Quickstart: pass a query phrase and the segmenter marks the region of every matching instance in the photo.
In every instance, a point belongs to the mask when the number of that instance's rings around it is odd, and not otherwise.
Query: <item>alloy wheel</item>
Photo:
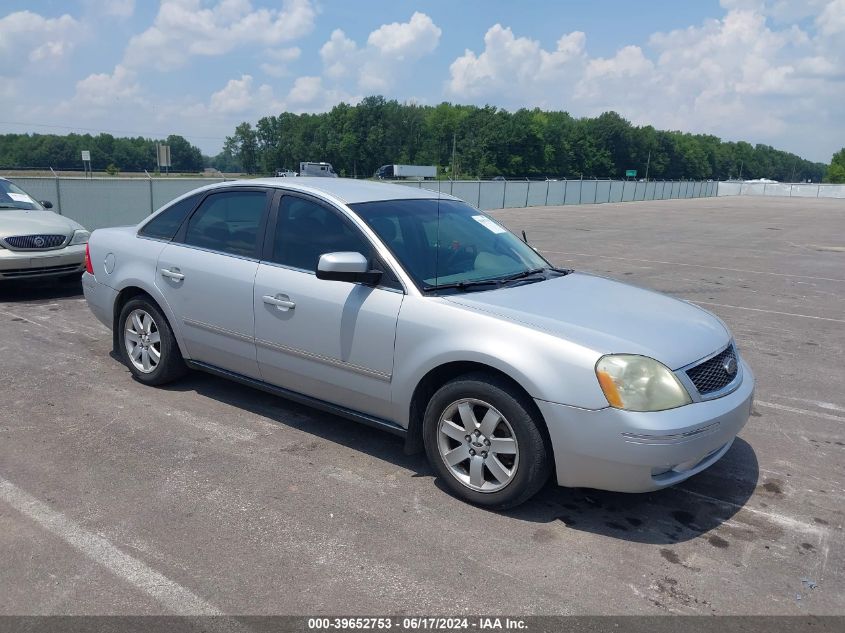
[[[124,327],[124,345],[131,363],[139,371],[143,373],[152,373],[161,361],[161,338],[159,329],[152,316],[143,309],[135,309],[127,316]]]
[[[473,398],[464,398],[449,405],[439,418],[437,442],[440,455],[453,476],[463,485],[475,491],[489,493],[501,490],[513,480],[519,463],[519,448],[514,431],[504,415],[489,403]]]

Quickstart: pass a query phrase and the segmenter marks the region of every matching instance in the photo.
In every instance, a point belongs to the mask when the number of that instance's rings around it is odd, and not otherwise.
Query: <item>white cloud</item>
[[[564,108],[576,115],[593,115],[612,109],[638,124],[714,134],[783,146],[818,160],[825,160],[842,140],[820,131],[845,128],[845,110],[842,106],[845,59],[845,0],[810,0],[806,2],[751,0],[722,0],[728,11],[721,19],[710,19],[697,26],[652,35],[645,47],[627,45],[605,59],[588,56],[583,33],[565,35],[553,50],[545,50],[537,40],[515,36],[510,29],[497,24],[487,31],[482,52],[467,51],[451,63],[447,92],[457,100],[494,103],[508,107],[538,106]],[[786,15],[804,18],[800,25],[780,22]]]
[[[66,14],[56,18],[46,18],[30,11],[18,11],[0,18],[0,76],[8,76],[20,74],[30,65],[46,62],[55,62],[64,58],[72,51],[81,36],[83,27],[76,19]]]
[[[415,11],[408,22],[385,24],[369,34],[366,45],[360,47],[340,29],[335,29],[319,51],[323,64],[325,77],[340,83],[354,85],[357,90],[368,92],[386,91],[391,88],[399,72],[409,67],[407,63],[416,61],[436,50],[442,30],[426,15]]]
[[[104,16],[116,17],[123,19],[131,17],[134,13],[136,4],[135,0],[85,0],[84,4],[91,14],[97,17]]]
[[[275,49],[266,49],[261,57],[267,61],[262,62],[259,67],[266,74],[278,78],[291,75],[291,62],[295,61],[301,57],[301,50],[298,46],[289,48]]]
[[[546,102],[541,97],[542,93],[558,94],[563,76],[569,68],[582,66],[584,58],[585,36],[582,32],[573,32],[560,37],[554,50],[548,51],[543,49],[538,41],[525,37],[515,37],[511,29],[496,23],[484,36],[484,51],[477,55],[469,49],[451,64],[448,91],[456,97],[479,97],[504,93],[522,96],[523,88],[534,92],[532,98],[539,98],[535,105],[542,105]]]
[[[442,30],[434,24],[430,17],[423,13],[415,12],[407,23],[396,23],[386,24],[371,32],[367,40],[368,44],[378,49],[383,55],[392,57],[395,61],[400,61],[417,59],[434,51],[437,47]]]
[[[209,109],[212,113],[225,114],[237,114],[261,112],[265,114],[281,108],[282,104],[276,101],[271,86],[263,84],[253,91],[253,77],[246,74],[239,79],[230,79],[225,87],[211,95]]]
[[[142,33],[131,38],[125,53],[125,64],[131,67],[153,66],[160,70],[172,70],[185,65],[191,56],[220,56],[240,47],[251,46],[275,46],[301,37],[312,30],[316,11],[309,0],[283,0],[281,9],[254,8],[249,0],[222,0],[205,9],[200,0],[163,0],[152,26]]]
[[[140,97],[141,91],[135,71],[118,64],[111,73],[98,73],[92,74],[77,82],[74,97],[64,104],[68,109],[89,109],[100,110],[126,107],[130,104],[143,102]]]

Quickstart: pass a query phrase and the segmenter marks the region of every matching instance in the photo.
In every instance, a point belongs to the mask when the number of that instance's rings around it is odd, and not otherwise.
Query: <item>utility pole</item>
[[[453,136],[452,157],[452,168],[451,179],[454,180],[456,179],[455,172],[455,162],[456,140],[456,134],[457,133],[453,132]]]
[[[648,153],[648,154],[646,170],[645,171],[645,181],[647,184],[648,180],[648,175],[650,163],[650,149]]]

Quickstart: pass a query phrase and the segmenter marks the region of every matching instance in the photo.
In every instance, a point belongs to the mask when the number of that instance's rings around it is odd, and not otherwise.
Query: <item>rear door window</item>
[[[257,258],[259,230],[266,207],[268,194],[263,191],[230,191],[212,194],[206,197],[188,222],[184,240],[185,244],[234,255]]]

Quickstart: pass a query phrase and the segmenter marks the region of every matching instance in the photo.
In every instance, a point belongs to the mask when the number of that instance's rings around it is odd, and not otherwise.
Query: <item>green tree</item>
[[[845,147],[833,155],[830,165],[825,176],[824,181],[830,183],[845,183]]]

